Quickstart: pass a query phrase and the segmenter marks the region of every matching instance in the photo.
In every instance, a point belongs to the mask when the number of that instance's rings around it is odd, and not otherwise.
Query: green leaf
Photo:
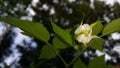
[[[100,34],[101,30],[102,32],[103,26],[100,20],[96,21],[95,23],[91,24],[92,30],[92,34],[94,35],[98,35],[99,32]]]
[[[51,59],[56,57],[57,55],[51,48],[50,46],[46,45],[45,44],[41,51],[40,58],[41,59]]]
[[[74,63],[73,68],[86,68],[86,65],[79,59]]]
[[[95,49],[101,50],[102,52],[103,48],[103,45],[102,47],[103,41],[100,37],[95,37],[97,38],[93,38],[88,45],[89,46]]]
[[[47,30],[42,24],[34,22],[29,21],[21,20],[14,18],[0,18],[0,21],[4,21],[4,22],[16,27],[18,27],[24,31],[23,34],[31,35],[32,36],[41,40],[42,41],[47,42],[49,40],[50,36],[48,31]]]
[[[51,21],[52,26],[55,33],[59,36],[66,42],[71,45],[72,45],[72,38],[69,32],[64,30],[55,24],[54,25],[53,21]]]
[[[92,60],[90,62],[88,66],[88,68],[105,68],[104,55],[103,56],[97,57],[96,57]]]
[[[106,26],[103,30],[102,35],[103,33],[102,37],[103,36],[110,34],[114,32],[116,32],[120,31],[120,18],[118,19],[116,19],[106,25]]]
[[[68,45],[67,45],[62,41],[56,37],[54,37],[53,42],[53,46],[57,49],[63,49],[68,47]]]

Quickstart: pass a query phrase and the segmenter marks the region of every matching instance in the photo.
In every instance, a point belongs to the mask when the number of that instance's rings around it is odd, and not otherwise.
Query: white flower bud
[[[85,24],[81,25],[75,30],[75,32],[76,40],[79,42],[83,43],[85,45],[91,41],[92,37],[92,28],[89,26],[91,25]]]

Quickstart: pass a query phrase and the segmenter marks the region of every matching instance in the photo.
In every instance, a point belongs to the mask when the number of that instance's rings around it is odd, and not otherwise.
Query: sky
[[[114,2],[116,2],[120,3],[120,0],[99,0],[101,1],[105,1],[106,3],[107,4],[114,5]]]

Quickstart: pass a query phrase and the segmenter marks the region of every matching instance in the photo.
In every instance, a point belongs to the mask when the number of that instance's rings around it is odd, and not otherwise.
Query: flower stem
[[[47,46],[48,44],[58,56],[64,64],[66,68],[70,67],[68,65],[62,57],[57,51],[50,43],[46,42]]]
[[[79,58],[79,57],[86,49],[86,48],[89,46],[85,47],[80,51],[82,52],[77,51],[80,53],[67,65],[70,66]]]

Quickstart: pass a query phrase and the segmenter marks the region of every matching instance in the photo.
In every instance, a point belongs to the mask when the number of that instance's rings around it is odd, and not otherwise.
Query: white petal
[[[85,44],[89,43],[91,41],[92,37],[93,36],[85,36],[83,33],[81,36],[80,34],[77,38],[77,41],[82,43]]]
[[[90,35],[92,32],[92,27],[91,29],[90,25],[86,24],[82,25],[80,25],[75,31],[75,33],[76,35],[80,33],[81,31],[86,30],[90,31]]]

